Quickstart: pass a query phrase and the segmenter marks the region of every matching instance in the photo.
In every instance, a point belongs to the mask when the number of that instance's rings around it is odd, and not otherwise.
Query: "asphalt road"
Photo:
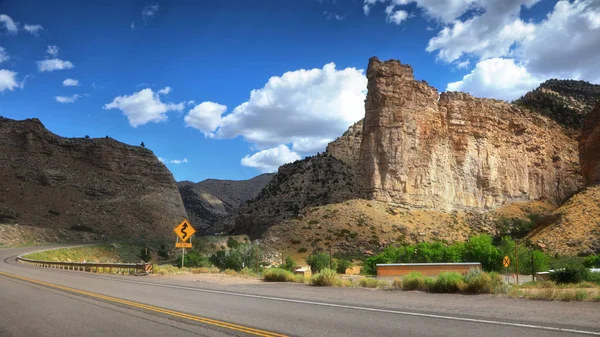
[[[220,285],[189,281],[178,281],[163,277],[146,277],[121,276],[39,268],[16,263],[14,257],[33,248],[0,249],[0,336],[129,336],[327,336],[600,336],[600,303],[565,303],[501,298],[485,295],[478,296],[430,294],[416,292],[384,291],[362,289],[316,288],[294,284],[270,284]]]

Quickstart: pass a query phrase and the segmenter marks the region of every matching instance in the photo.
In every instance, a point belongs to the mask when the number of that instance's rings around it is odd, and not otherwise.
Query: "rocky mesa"
[[[546,199],[557,205],[576,193],[582,186],[579,164],[578,142],[566,134],[564,127],[547,117],[499,100],[476,98],[468,94],[456,92],[440,93],[425,82],[414,80],[412,67],[393,60],[384,62],[372,57],[367,71],[368,91],[360,157],[361,170],[364,174],[367,197],[376,200],[419,207],[449,211],[460,209],[490,210],[510,202]]]
[[[37,118],[18,121],[0,117],[0,218],[0,223],[27,225],[46,228],[83,230],[123,238],[139,238],[162,237],[172,234],[172,228],[187,215],[174,179],[171,173],[149,149],[127,145],[109,138],[63,138],[48,131]]]

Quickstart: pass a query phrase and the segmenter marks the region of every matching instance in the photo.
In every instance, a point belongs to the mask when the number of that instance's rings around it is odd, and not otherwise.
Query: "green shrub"
[[[347,269],[351,266],[351,262],[347,260],[341,259],[337,261],[337,268],[336,270],[338,274],[346,274],[346,269]]]
[[[318,273],[312,276],[311,281],[310,279],[310,284],[314,286],[332,286],[336,285],[341,282],[337,274],[332,270],[328,268],[324,268]]]
[[[403,287],[403,283],[402,279],[398,278],[395,278],[392,283],[392,287],[399,289],[402,289]]]
[[[465,283],[463,278],[461,274],[454,272],[441,272],[438,276],[433,282],[433,283],[429,288],[430,292],[441,293],[455,293],[462,292],[465,288]]]
[[[584,267],[589,268],[600,268],[600,255],[593,255],[585,258],[583,262]]]
[[[267,270],[264,273],[263,279],[268,282],[295,282],[295,277],[293,273],[287,270],[279,268],[271,268]]]
[[[483,272],[479,269],[471,268],[464,277],[466,285],[465,291],[469,293],[478,294],[485,294],[492,293],[493,289],[492,278],[488,273]]]
[[[559,284],[564,283],[580,283],[589,280],[591,277],[589,270],[582,266],[567,266],[567,267],[555,271],[550,274],[550,279],[554,281]]]
[[[168,259],[169,257],[169,252],[166,245],[164,243],[160,245],[160,249],[157,252],[158,255],[164,259]]]
[[[335,261],[331,261],[330,255],[322,252],[318,252],[308,256],[306,260],[307,264],[311,267],[311,271],[314,273],[318,273],[325,268],[329,268],[331,262],[331,269],[336,271],[337,267],[337,263]]]
[[[189,267],[193,268],[198,267],[210,267],[211,264],[208,258],[194,250],[192,250],[185,254],[184,263],[184,267]],[[177,266],[181,266],[181,261],[182,257],[179,256],[176,263]]]
[[[425,280],[421,273],[415,272],[411,272],[403,278],[402,282],[402,286],[404,290],[426,290],[425,285]]]
[[[307,248],[306,247],[302,247],[298,249],[298,253],[303,253],[307,252]]]
[[[231,237],[229,237],[227,241],[227,247],[231,248],[232,249],[238,248],[240,244],[238,241]]]
[[[283,265],[279,266],[279,268],[287,270],[291,272],[293,272],[293,269],[296,265],[296,263],[291,256],[287,256]]]
[[[379,285],[379,280],[375,278],[363,278],[358,280],[358,284],[362,287],[367,288],[377,288]]]

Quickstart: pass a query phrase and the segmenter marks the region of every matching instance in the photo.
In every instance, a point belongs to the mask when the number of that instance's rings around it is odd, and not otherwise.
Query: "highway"
[[[600,303],[568,303],[501,298],[485,295],[424,294],[419,292],[385,291],[364,289],[318,288],[295,284],[262,284],[224,285],[175,280],[167,277],[112,275],[40,268],[16,263],[15,256],[38,248],[0,249],[0,336],[99,336],[108,337],[117,336],[340,336],[600,336]]]

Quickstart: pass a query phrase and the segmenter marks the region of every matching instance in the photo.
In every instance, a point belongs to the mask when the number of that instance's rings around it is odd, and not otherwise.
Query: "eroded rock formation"
[[[584,123],[580,146],[580,159],[582,172],[586,185],[591,185],[600,184],[600,101],[593,111],[589,113]]]
[[[127,145],[109,138],[91,139],[87,138],[64,138],[49,132],[37,118],[17,121],[0,117],[0,223],[27,225],[50,228],[64,228],[98,233],[123,238],[172,237],[172,228],[187,216],[177,186],[171,173],[150,150],[140,147]]]
[[[366,192],[369,197],[377,200],[448,211],[461,208],[492,209],[507,202],[546,199],[559,204],[581,188],[577,142],[568,136],[563,128],[550,118],[524,110],[503,101],[477,98],[465,93],[449,92],[440,94],[425,82],[414,80],[412,67],[393,60],[382,62],[372,57],[367,71],[368,92],[360,157]]]

